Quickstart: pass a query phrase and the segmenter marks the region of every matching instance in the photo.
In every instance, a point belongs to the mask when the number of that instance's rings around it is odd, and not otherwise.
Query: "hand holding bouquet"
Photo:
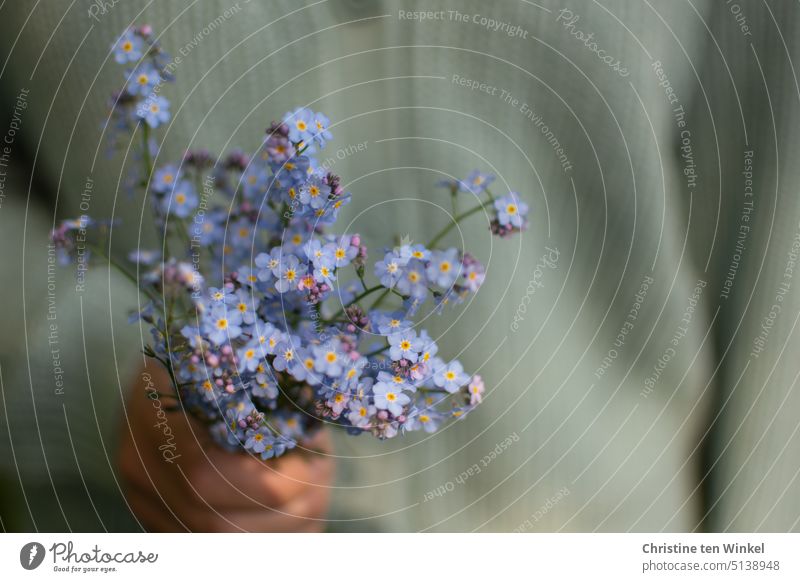
[[[153,338],[145,353],[165,367],[181,406],[206,424],[214,439],[225,448],[246,450],[264,459],[277,457],[310,438],[322,424],[338,424],[354,435],[366,432],[383,439],[414,430],[435,431],[445,420],[461,418],[480,402],[485,388],[480,377],[468,375],[458,361],[442,358],[436,341],[412,320],[427,302],[438,313],[477,292],[485,276],[483,267],[470,253],[438,246],[454,225],[480,211],[490,213],[492,232],[503,238],[526,228],[527,205],[513,192],[495,199],[489,188],[494,177],[476,171],[465,180],[442,182],[453,198],[471,193],[480,203],[459,215],[425,245],[400,241],[371,263],[360,235],[329,232],[352,195],[342,188],[340,178],[319,165],[313,156],[332,138],[327,117],[300,107],[269,126],[261,146],[250,156],[237,149],[217,159],[206,151],[189,151],[180,162],[152,165],[157,153],[151,134],[170,119],[169,102],[161,93],[166,83],[173,81],[170,61],[147,26],[127,30],[112,48],[117,62],[126,66],[126,86],[114,96],[111,115],[114,135],[140,140],[141,174],[137,177],[163,239],[162,251],[138,250],[129,257],[137,269],[116,265],[136,282],[149,301],[132,317],[149,325]],[[84,245],[114,264],[104,251],[108,224],[85,217],[63,222],[52,235],[64,259],[73,259]]]

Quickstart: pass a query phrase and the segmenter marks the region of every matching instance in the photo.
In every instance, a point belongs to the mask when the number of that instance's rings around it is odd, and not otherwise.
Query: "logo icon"
[[[37,542],[29,542],[23,546],[20,552],[20,562],[23,568],[27,570],[33,570],[40,566],[44,559],[46,552],[44,546]]]

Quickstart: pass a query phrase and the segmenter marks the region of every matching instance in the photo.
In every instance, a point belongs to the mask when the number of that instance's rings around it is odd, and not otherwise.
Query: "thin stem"
[[[485,189],[488,199],[486,203],[481,202],[479,205],[459,215],[456,213],[455,196],[456,192],[451,190],[451,194],[453,203],[453,212],[455,216],[454,220],[440,231],[428,244],[426,248],[432,248],[437,243],[453,228],[464,219],[494,203],[495,198],[489,189]]]
[[[370,308],[372,310],[376,309],[383,301],[388,295],[389,293],[389,289],[386,289],[381,295],[377,297],[377,298]]]
[[[384,288],[380,284],[375,286],[367,289],[363,292],[357,296],[350,302],[345,306],[338,310],[329,320],[334,320],[339,318],[345,312],[346,308],[351,306],[355,304],[362,299],[375,292]]]
[[[145,164],[146,173],[145,178],[145,184],[148,186],[152,175],[152,163],[149,148],[149,141],[150,127],[144,122],[142,126],[143,146],[143,156]]]
[[[387,350],[390,346],[389,347],[388,345],[381,348],[379,348],[368,353],[363,355],[364,358],[369,358],[379,354]]]
[[[446,226],[426,245],[429,249],[434,247],[437,243],[459,223],[463,220],[485,208],[485,204],[482,203],[477,206],[455,217],[455,219]]]

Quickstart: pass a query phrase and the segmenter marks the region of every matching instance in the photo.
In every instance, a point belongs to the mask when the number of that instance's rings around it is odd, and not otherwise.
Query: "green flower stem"
[[[461,214],[455,214],[455,195],[453,198],[455,219],[445,227],[428,243],[427,248],[432,248],[436,244],[454,227],[463,220],[494,203],[495,198],[488,188],[485,191],[489,200],[485,203],[482,203]]]
[[[349,307],[355,304],[359,301],[373,293],[384,288],[380,284],[375,286],[367,289],[363,292],[357,296],[350,302],[345,306],[338,310],[328,321],[334,320],[338,319],[341,315],[343,315],[347,307]]]
[[[426,246],[427,248],[431,249],[459,223],[463,220],[485,208],[487,205],[482,203],[463,213],[455,217],[455,219],[441,230]]]
[[[382,347],[365,354],[362,355],[363,357],[368,358],[372,357],[386,351],[390,346],[386,346]]]

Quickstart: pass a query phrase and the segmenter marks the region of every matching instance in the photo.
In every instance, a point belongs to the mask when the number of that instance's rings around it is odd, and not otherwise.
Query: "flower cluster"
[[[170,120],[169,101],[159,93],[165,82],[174,80],[169,72],[169,57],[153,38],[153,32],[150,26],[147,25],[126,30],[112,47],[113,54],[117,63],[127,65],[125,84],[122,90],[112,95],[113,108],[112,113],[118,129],[131,129],[137,122],[143,122],[153,129]]]
[[[369,433],[383,440],[411,430],[435,431],[443,421],[462,417],[481,401],[485,387],[481,377],[468,375],[460,362],[442,357],[438,343],[412,320],[424,304],[439,312],[477,292],[486,277],[483,265],[466,251],[438,246],[449,226],[427,244],[401,243],[383,250],[371,265],[361,236],[327,232],[351,197],[337,176],[322,168],[312,155],[332,139],[327,116],[300,107],[271,124],[253,156],[238,150],[217,158],[202,150],[188,152],[181,161],[151,167],[147,131],[142,131],[146,195],[151,199],[156,224],[162,227],[167,258],[143,249],[128,256],[143,274],[137,281],[150,301],[133,318],[151,325],[152,341],[146,352],[167,368],[182,406],[204,421],[220,445],[244,449],[265,459],[281,455],[325,424],[339,424],[352,434]],[[130,66],[127,84],[116,104],[145,103],[164,75],[158,64],[163,54],[151,40],[149,26],[126,31],[113,48],[116,61]],[[477,172],[450,186],[454,192],[465,191],[487,197],[476,208],[494,212],[491,230],[502,237],[525,228],[527,207],[515,192],[495,199],[488,188],[494,177]],[[136,106],[137,130],[156,127],[165,117]],[[66,241],[71,222],[57,231],[55,241]],[[157,98],[161,113],[168,111],[167,101]]]

